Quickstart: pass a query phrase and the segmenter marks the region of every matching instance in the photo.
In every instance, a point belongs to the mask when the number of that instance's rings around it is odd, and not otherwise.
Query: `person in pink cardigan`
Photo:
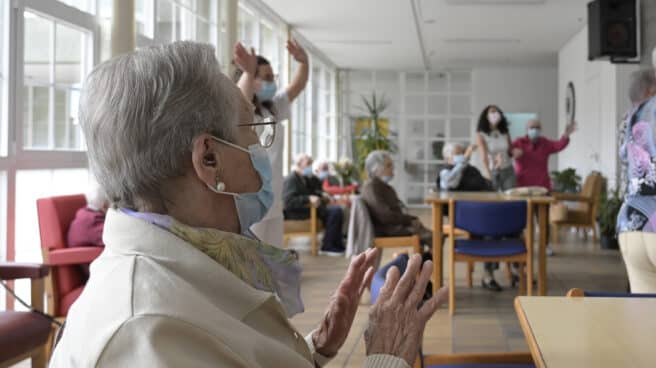
[[[576,126],[575,122],[568,124],[564,133],[559,140],[551,140],[541,135],[541,123],[537,120],[532,120],[527,123],[527,135],[516,139],[512,144],[515,171],[517,182],[516,187],[539,186],[551,191],[552,187],[548,169],[548,160],[550,155],[557,153],[563,150],[568,146],[571,134],[576,130]]]

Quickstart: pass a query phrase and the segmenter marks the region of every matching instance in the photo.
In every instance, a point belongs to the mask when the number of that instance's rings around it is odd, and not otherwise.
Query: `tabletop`
[[[436,192],[431,192],[426,198],[426,202],[431,203],[447,203],[451,200],[466,201],[496,202],[505,201],[525,201],[529,200],[536,204],[548,204],[554,201],[554,198],[550,196],[514,196],[508,195],[502,192],[471,192],[449,191],[440,191]]]
[[[656,367],[656,298],[603,298],[581,297],[516,297],[515,308],[537,367]]]

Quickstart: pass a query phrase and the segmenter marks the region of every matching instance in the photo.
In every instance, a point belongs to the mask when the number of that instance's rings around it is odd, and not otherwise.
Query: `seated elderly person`
[[[342,230],[344,218],[344,214],[341,207],[328,204],[330,200],[330,196],[322,190],[321,180],[313,174],[312,166],[313,162],[312,158],[306,154],[301,154],[295,160],[294,168],[285,179],[283,185],[283,195],[284,215],[285,219],[297,220],[308,219],[310,215],[310,206],[317,208],[317,216],[322,220],[325,229],[322,244],[321,252],[327,255],[340,255],[344,253],[345,249],[343,242]]]
[[[92,246],[104,246],[102,238],[106,213],[109,203],[100,186],[93,184],[89,189],[85,195],[87,203],[86,207],[81,208],[77,211],[73,220],[69,226],[67,234],[67,243],[69,247]]]
[[[291,253],[246,236],[251,225],[263,217],[271,203],[271,163],[250,126],[239,128],[240,123],[253,121],[253,111],[236,86],[222,73],[212,46],[190,42],[175,43],[139,49],[97,65],[85,81],[80,100],[80,121],[88,146],[89,165],[112,204],[105,221],[105,251],[92,263],[90,279],[69,312],[63,332],[50,361],[50,368],[91,367],[318,367],[336,355],[346,338],[356,313],[362,291],[371,279],[376,251],[365,252],[353,260],[316,329],[303,339],[286,318],[303,311],[300,291],[301,267]],[[365,367],[409,367],[414,361],[425,325],[445,295],[444,289],[418,308],[433,265],[415,256],[401,278],[398,269],[391,269],[378,302],[370,309],[366,345]]]
[[[370,179],[363,185],[361,195],[368,208],[374,228],[375,234],[382,237],[395,236],[419,235],[424,246],[430,248],[432,244],[432,231],[424,227],[420,220],[415,216],[405,213],[405,206],[398,197],[394,188],[389,184],[394,176],[394,164],[388,152],[379,150],[369,153],[365,161],[365,168]]]
[[[439,172],[436,182],[437,186],[440,190],[461,191],[489,191],[493,190],[491,182],[482,175],[478,169],[469,163],[472,154],[477,146],[471,145],[465,150],[464,145],[457,143],[447,143],[442,150],[443,158],[447,161],[447,165]]]
[[[347,195],[355,193],[358,188],[358,184],[344,183],[340,183],[337,177],[331,174],[331,168],[329,163],[324,160],[319,160],[314,163],[313,168],[314,174],[322,181],[322,190],[332,196],[341,195]]]

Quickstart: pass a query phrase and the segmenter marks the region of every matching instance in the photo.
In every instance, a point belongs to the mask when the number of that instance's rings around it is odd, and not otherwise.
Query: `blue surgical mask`
[[[264,81],[261,88],[256,94],[258,99],[261,102],[271,101],[275,95],[277,91],[277,86],[275,82],[272,82]]]
[[[456,165],[464,163],[467,161],[466,156],[462,154],[457,154],[459,155],[454,155],[453,160],[454,164]]]
[[[534,128],[530,128],[528,131],[528,137],[533,140],[534,140],[540,137],[541,133],[540,129]]]
[[[230,195],[234,197],[236,207],[240,224],[240,234],[253,238],[255,237],[250,230],[251,226],[259,222],[264,218],[274,202],[274,195],[272,187],[272,167],[268,156],[264,148],[258,144],[251,145],[248,149],[239,146],[214,137],[215,140],[240,150],[248,153],[250,157],[252,165],[260,177],[262,185],[258,192],[246,193],[234,193],[225,191],[210,187],[209,188],[216,193]]]
[[[393,180],[393,176],[381,176],[380,179],[384,182],[388,184]]]
[[[313,175],[312,168],[313,167],[308,166],[303,169],[303,176],[307,177],[311,177]]]
[[[329,176],[329,172],[325,171],[320,171],[318,175],[319,179],[323,181],[324,180]]]

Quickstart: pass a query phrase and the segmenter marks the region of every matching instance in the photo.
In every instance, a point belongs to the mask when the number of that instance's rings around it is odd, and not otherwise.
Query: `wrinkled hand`
[[[438,308],[448,297],[448,289],[445,287],[441,289],[418,309],[432,272],[432,262],[428,261],[421,265],[422,259],[420,255],[414,255],[410,258],[405,274],[399,279],[400,275],[397,267],[392,267],[387,273],[385,283],[381,289],[377,302],[371,309],[369,315],[369,325],[365,333],[366,355],[379,354],[392,355],[404,359],[409,366],[413,366],[422,338],[426,323]]]
[[[512,157],[515,159],[517,159],[523,156],[523,150],[519,148],[513,148],[512,151]]]
[[[311,207],[317,208],[320,207],[321,203],[321,198],[317,196],[313,195],[310,195],[309,197]]]
[[[308,56],[304,48],[294,39],[290,39],[287,43],[286,47],[288,51],[293,57],[297,62],[304,64],[308,64]]]
[[[564,134],[567,138],[568,137],[577,130],[577,123],[574,121],[573,121],[568,124],[567,126]]]
[[[379,255],[380,249],[369,249],[352,260],[350,265],[344,278],[339,285],[332,297],[322,322],[319,328],[312,337],[317,352],[327,357],[331,357],[335,356],[343,344],[347,337],[359,305],[360,298],[364,290],[371,280],[375,272],[373,265]]]
[[[235,63],[244,73],[248,73],[254,76],[257,70],[257,56],[253,48],[250,49],[250,54],[248,51],[241,43],[237,43],[234,47],[233,57]]]

